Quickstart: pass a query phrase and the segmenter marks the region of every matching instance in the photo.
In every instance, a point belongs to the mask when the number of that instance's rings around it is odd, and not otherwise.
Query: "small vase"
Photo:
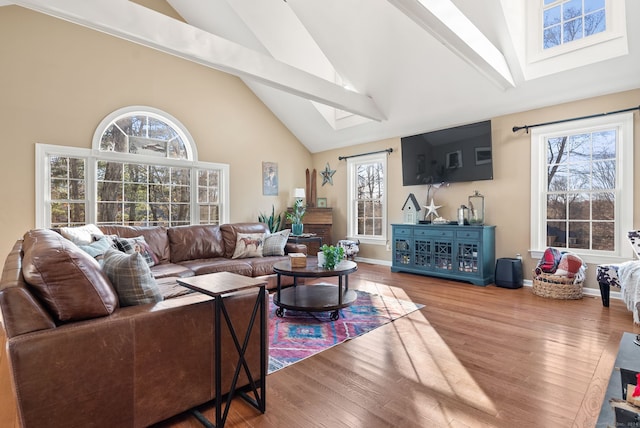
[[[292,234],[295,235],[301,235],[303,232],[303,224],[301,223],[297,224],[292,224]]]

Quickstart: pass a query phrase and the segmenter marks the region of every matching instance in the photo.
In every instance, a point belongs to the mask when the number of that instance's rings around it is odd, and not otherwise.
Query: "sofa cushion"
[[[285,261],[289,260],[289,256],[271,256],[267,257],[251,259],[250,261],[252,268],[252,272],[251,276],[255,277],[274,274],[273,267],[274,264],[280,261]]]
[[[201,275],[205,274],[225,271],[251,277],[253,270],[250,261],[254,259],[237,259],[235,260],[223,258],[216,258],[214,259],[201,259],[182,262],[181,265],[186,267],[193,271],[197,275]]]
[[[168,263],[170,259],[170,249],[169,240],[166,227],[160,226],[139,227],[137,226],[110,225],[101,225],[100,228],[105,234],[114,235],[125,238],[132,238],[142,236],[153,252],[160,263]]]
[[[143,236],[128,238],[119,237],[115,235],[112,236],[113,241],[117,247],[117,249],[126,254],[132,254],[136,252],[140,253],[146,262],[151,267],[158,263],[158,258],[154,255],[152,250],[146,242]]]
[[[162,296],[154,278],[146,261],[140,253],[134,251],[132,254],[126,254],[114,249],[110,249],[104,254],[103,269],[113,284],[117,292],[121,306],[130,306],[151,303],[155,303],[163,300]]]
[[[71,241],[77,245],[87,245],[96,240],[96,237],[100,237],[103,233],[96,225],[92,224],[82,226],[74,227],[61,227],[59,231],[62,236]]]
[[[290,233],[290,229],[285,229],[278,232],[270,234],[265,236],[264,243],[263,256],[281,256],[285,255],[285,248]]]
[[[191,225],[187,226],[182,226],[172,227],[168,229],[168,235],[170,243],[171,253],[171,262],[176,263],[188,260],[203,259],[222,257],[225,252],[224,244],[219,226],[211,225]]]
[[[231,259],[262,257],[263,255],[264,238],[265,234],[261,233],[251,233],[247,234],[243,233],[238,233],[234,253]]]
[[[193,293],[194,291],[187,288],[178,284],[176,277],[166,277],[168,278],[163,278],[156,281],[159,291],[163,298],[165,300]]]
[[[196,275],[193,271],[187,267],[179,264],[169,263],[163,263],[161,264],[157,264],[151,267],[151,271],[154,277],[157,279],[169,277],[190,277]]]
[[[220,228],[224,242],[224,253],[223,257],[231,259],[234,253],[237,240],[237,233],[262,233],[264,234],[269,232],[268,226],[263,223],[234,223],[232,224],[225,224],[220,226]]]
[[[23,250],[24,252],[22,269],[25,281],[31,286],[36,294],[57,320],[64,322],[93,318],[111,314],[118,305],[118,297],[104,272],[100,268],[98,262],[71,242],[52,230],[39,229],[27,232],[24,236]]]

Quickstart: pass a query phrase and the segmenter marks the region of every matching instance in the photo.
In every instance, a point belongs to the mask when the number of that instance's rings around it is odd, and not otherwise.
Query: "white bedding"
[[[636,308],[636,303],[640,301],[640,261],[636,260],[634,261],[624,262],[619,266],[618,275],[620,280],[622,297],[629,310],[632,311],[634,319],[634,323],[640,324],[640,317]]]

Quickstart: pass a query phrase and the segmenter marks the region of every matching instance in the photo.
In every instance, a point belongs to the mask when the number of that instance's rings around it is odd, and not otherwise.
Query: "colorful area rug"
[[[369,293],[364,291],[356,290],[357,296],[356,301],[348,307],[340,310],[340,318],[334,322],[330,320],[330,312],[308,312],[285,310],[285,315],[281,318],[275,315],[276,307],[273,303],[273,295],[270,296],[269,328],[270,333],[269,366],[269,374],[274,372],[331,347],[363,334],[419,309],[424,305]]]

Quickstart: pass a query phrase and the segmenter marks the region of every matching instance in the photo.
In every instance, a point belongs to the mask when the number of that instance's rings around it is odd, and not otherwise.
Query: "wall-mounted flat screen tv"
[[[402,160],[403,186],[427,184],[434,184],[444,182],[451,183],[493,179],[491,120],[485,121],[401,138]]]

